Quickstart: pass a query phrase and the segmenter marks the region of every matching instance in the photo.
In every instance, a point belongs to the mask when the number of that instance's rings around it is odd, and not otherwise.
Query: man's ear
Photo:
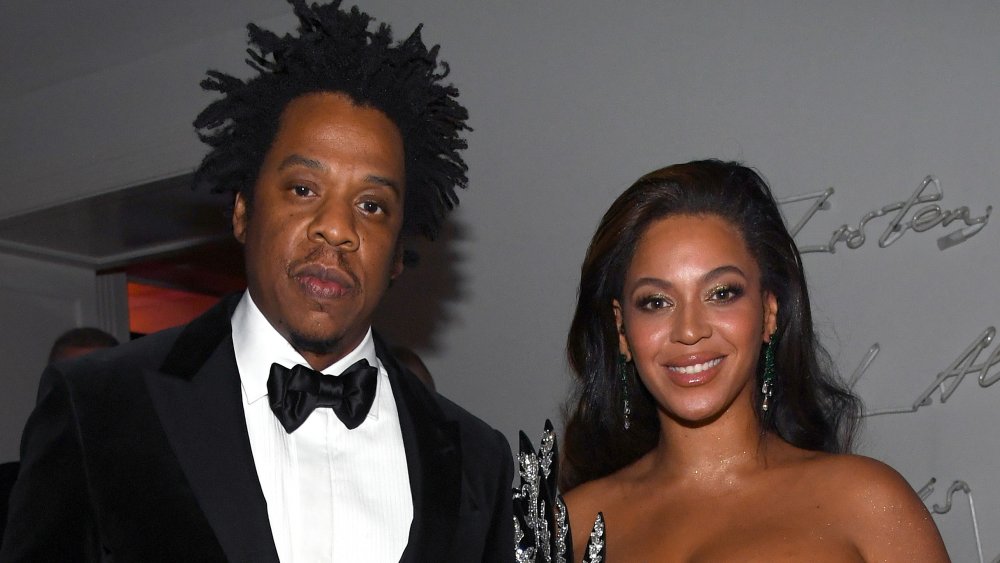
[[[238,192],[235,197],[232,219],[233,233],[236,239],[241,243],[245,243],[246,236],[247,216],[248,211],[247,204],[242,192]]]
[[[631,353],[625,333],[624,322],[621,306],[617,299],[612,300],[612,306],[615,318],[616,331],[619,337],[619,352],[625,357],[626,361],[631,361],[632,357]]]
[[[777,326],[778,303],[775,295],[768,291],[765,291],[763,301],[764,311],[764,333],[762,337],[764,342],[770,342],[771,336],[775,333]]]
[[[405,268],[404,259],[404,255],[405,251],[401,242],[398,241],[393,258],[393,262],[390,279],[395,280],[400,275],[401,275]]]

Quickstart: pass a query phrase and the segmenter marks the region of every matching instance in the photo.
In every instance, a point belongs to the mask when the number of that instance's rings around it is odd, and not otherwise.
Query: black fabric
[[[267,383],[269,406],[289,435],[301,426],[316,408],[331,408],[346,427],[352,431],[364,421],[372,406],[377,386],[378,369],[369,365],[367,359],[360,359],[338,376],[325,375],[306,366],[298,365],[288,368],[276,363],[272,364]]]
[[[230,317],[240,297],[236,294],[180,330],[174,329],[48,368],[42,378],[41,400],[29,419],[22,440],[20,473],[11,493],[9,522],[0,552],[0,561],[201,561],[278,562],[264,500],[256,472],[245,422],[240,381],[232,345]],[[376,353],[387,371],[400,420],[414,509],[408,545],[400,561],[415,563],[431,561],[512,561],[513,537],[510,494],[514,467],[505,437],[450,401],[426,389],[414,376],[401,369],[376,334]]]
[[[7,519],[8,505],[8,501],[11,490],[16,479],[20,463],[16,462],[7,462],[0,465],[0,539],[2,539],[3,533]]]

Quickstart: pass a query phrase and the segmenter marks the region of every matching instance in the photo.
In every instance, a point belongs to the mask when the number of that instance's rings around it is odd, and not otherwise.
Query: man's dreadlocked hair
[[[450,70],[445,62],[437,60],[439,46],[428,49],[422,41],[419,26],[407,39],[393,46],[390,26],[382,22],[374,32],[368,29],[373,18],[354,7],[349,12],[340,9],[341,0],[322,6],[315,4],[307,6],[304,0],[289,0],[299,21],[298,36],[287,34],[282,38],[253,24],[248,25],[250,47],[246,63],[259,73],[246,81],[217,71],[209,71],[201,87],[223,93],[223,97],[209,105],[193,122],[201,139],[211,147],[194,176],[195,188],[207,188],[216,193],[241,192],[249,206],[263,159],[277,133],[282,112],[290,101],[302,95],[318,92],[343,93],[360,106],[378,109],[393,121],[402,134],[405,153],[406,191],[403,230],[408,233],[420,233],[432,239],[436,236],[446,213],[457,204],[456,187],[467,187],[466,166],[458,152],[468,146],[458,134],[467,129],[468,111],[457,102],[458,91],[454,86],[441,83]]]

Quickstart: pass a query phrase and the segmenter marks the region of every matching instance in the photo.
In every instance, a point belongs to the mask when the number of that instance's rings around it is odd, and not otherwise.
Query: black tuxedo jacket
[[[186,561],[278,562],[270,526],[249,443],[229,320],[239,296],[228,298],[185,327],[154,334],[122,346],[47,368],[42,378],[39,402],[26,425],[21,446],[22,467],[11,494],[9,522],[0,552],[0,561]],[[513,557],[511,486],[513,467],[509,446],[502,435],[456,405],[426,389],[413,375],[401,368],[377,338],[376,351],[386,367],[399,414],[415,512],[402,562],[512,561]]]

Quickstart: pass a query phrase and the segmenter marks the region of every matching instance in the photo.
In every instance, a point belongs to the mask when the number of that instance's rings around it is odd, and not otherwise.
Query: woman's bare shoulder
[[[845,534],[851,539],[866,560],[948,561],[943,542],[930,514],[913,489],[899,473],[887,464],[865,456],[845,454],[820,454],[806,462],[809,480],[816,485],[814,490],[836,514]]]
[[[572,519],[575,514],[585,514],[592,518],[601,510],[606,508],[607,501],[613,498],[612,490],[615,486],[615,473],[604,477],[583,483],[575,487],[563,496]]]
[[[860,498],[872,500],[877,499],[915,499],[920,504],[913,490],[898,472],[885,463],[865,456],[852,454],[834,454],[816,453],[802,463],[811,480],[824,484],[822,491],[842,500],[846,505],[851,505]]]
[[[606,476],[583,483],[568,491],[564,496],[574,533],[574,543],[581,544],[576,546],[578,553],[582,548],[588,536],[580,531],[592,529],[599,513],[604,513],[605,520],[628,513],[624,500],[625,496],[623,492],[628,488],[630,467],[626,467]]]
[[[804,460],[801,465],[804,476],[817,495],[821,495],[828,506],[851,513],[856,517],[862,517],[866,514],[883,514],[886,508],[894,508],[927,512],[911,487],[899,473],[885,463],[865,456],[849,454],[830,454],[818,453]]]
[[[647,454],[607,475],[582,483],[571,490],[565,495],[567,503],[592,504],[590,503],[611,504],[621,501],[621,495],[624,489],[633,489],[639,486],[643,476],[649,472],[651,463],[652,453]]]

